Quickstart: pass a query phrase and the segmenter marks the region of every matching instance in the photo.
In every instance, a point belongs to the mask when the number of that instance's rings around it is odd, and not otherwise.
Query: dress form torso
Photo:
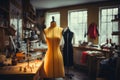
[[[47,78],[53,78],[64,77],[64,67],[62,55],[60,49],[60,43],[62,36],[62,31],[63,29],[59,27],[57,27],[55,22],[52,22],[50,27],[45,29],[44,29],[46,40],[48,47],[48,49],[45,55],[44,62],[44,70]]]
[[[64,42],[63,52],[64,66],[68,67],[73,66],[73,49],[72,42],[74,33],[69,30],[69,28],[68,28],[64,29],[63,37],[64,39],[65,44]]]

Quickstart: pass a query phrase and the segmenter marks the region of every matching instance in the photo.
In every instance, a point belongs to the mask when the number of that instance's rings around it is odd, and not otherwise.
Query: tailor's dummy
[[[46,78],[56,78],[63,77],[65,76],[64,71],[64,66],[63,59],[60,48],[60,42],[62,38],[62,34],[63,28],[57,26],[55,20],[54,22],[54,17],[52,17],[52,21],[50,27],[49,27],[45,29],[44,30],[45,34],[46,42],[48,46],[48,48],[45,55],[44,60],[44,69]]]

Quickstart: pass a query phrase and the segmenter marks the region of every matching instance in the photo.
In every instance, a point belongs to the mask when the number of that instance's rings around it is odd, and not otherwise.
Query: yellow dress
[[[64,75],[64,66],[63,59],[60,49],[60,41],[62,37],[62,30],[64,29],[56,26],[53,27],[53,26],[50,27],[44,30],[47,44],[48,45],[48,49],[45,55],[44,60],[44,69],[46,77],[47,78],[53,78],[64,77],[65,73]]]

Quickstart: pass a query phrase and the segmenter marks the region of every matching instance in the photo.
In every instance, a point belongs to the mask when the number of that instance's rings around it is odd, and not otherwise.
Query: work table
[[[41,73],[39,71],[41,67],[42,61],[38,60],[34,60],[36,61],[30,61],[28,65],[28,62],[20,63],[16,64],[18,65],[12,66],[8,66],[0,67],[0,79],[5,80],[38,80],[40,77],[39,73]]]
[[[79,50],[91,51],[96,51],[105,52],[109,53],[110,51],[106,49],[101,49],[93,47],[86,46],[82,46],[74,45],[74,48],[81,49]]]

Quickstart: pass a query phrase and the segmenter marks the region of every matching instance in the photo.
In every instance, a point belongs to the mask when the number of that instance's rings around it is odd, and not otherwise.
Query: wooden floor
[[[73,75],[72,78],[71,78],[67,76],[64,77],[66,78],[61,78],[47,79],[43,79],[46,80],[89,80],[88,77],[88,73],[86,71],[80,70],[73,68],[69,70],[68,73],[68,74],[72,74]],[[66,73],[67,75],[67,69],[65,69]]]

